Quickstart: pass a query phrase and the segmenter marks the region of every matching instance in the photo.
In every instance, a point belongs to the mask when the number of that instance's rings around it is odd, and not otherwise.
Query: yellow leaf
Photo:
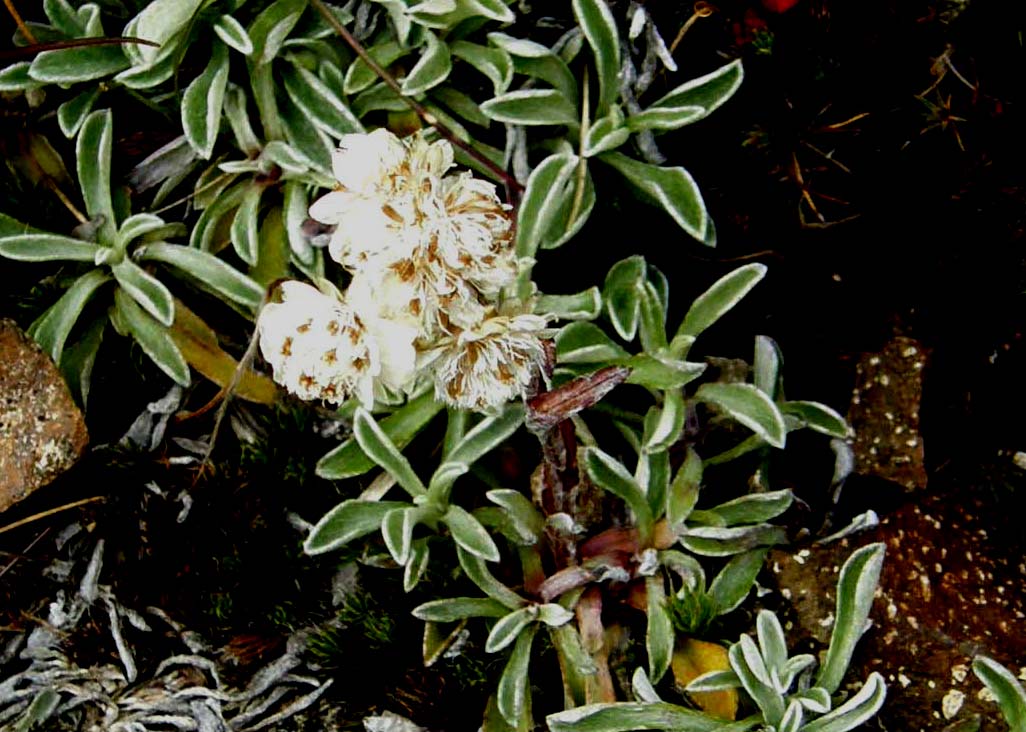
[[[229,384],[238,365],[236,360],[219,347],[215,332],[194,313],[176,299],[175,304],[175,320],[170,330],[171,337],[190,366],[217,385],[224,387]],[[247,368],[243,373],[234,391],[234,395],[249,401],[264,404],[273,404],[277,399],[278,389],[272,380]]]
[[[727,648],[720,645],[690,638],[686,638],[679,646],[672,656],[671,665],[676,685],[682,690],[696,678],[708,672],[730,670]],[[689,693],[689,697],[705,712],[725,720],[735,720],[738,704],[737,690],[731,689],[726,691]]]
[[[277,280],[287,278],[290,258],[290,249],[284,224],[281,207],[275,207],[268,212],[260,228],[258,237],[259,243],[258,260],[256,265],[249,270],[250,277],[265,287]]]

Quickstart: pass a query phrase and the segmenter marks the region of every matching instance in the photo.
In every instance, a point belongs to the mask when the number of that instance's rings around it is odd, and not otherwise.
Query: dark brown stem
[[[131,37],[104,38],[84,38],[62,41],[38,43],[12,50],[0,51],[0,60],[8,60],[31,56],[44,51],[58,50],[81,47],[114,45],[135,44],[159,47],[157,43],[144,39]]]
[[[321,0],[310,0],[310,4],[323,16],[325,20],[335,31],[385,84],[396,93],[405,104],[427,124],[435,128],[441,136],[452,144],[457,146],[500,178],[510,191],[518,193],[523,192],[523,187],[513,176],[471,145],[461,139],[425,107],[414,99],[404,94],[400,85],[391,75],[372,58],[365,48],[338,20],[329,10]]]

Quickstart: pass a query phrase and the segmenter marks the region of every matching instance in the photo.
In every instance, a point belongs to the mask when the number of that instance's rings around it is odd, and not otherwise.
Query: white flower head
[[[545,317],[528,314],[514,315],[494,315],[484,320],[476,327],[462,331],[440,350],[434,363],[436,397],[454,407],[486,412],[494,411],[515,397],[524,396],[539,374],[544,361],[544,349],[542,343],[546,322]]]
[[[377,342],[355,311],[342,301],[302,282],[290,281],[280,287],[282,302],[267,304],[261,313],[258,324],[260,350],[272,367],[274,380],[292,393],[305,400],[321,399],[337,404],[354,395],[368,408],[373,404],[375,379],[382,369]]]
[[[384,192],[392,187],[394,178],[399,174],[400,167],[409,154],[407,148],[400,139],[386,129],[380,128],[368,134],[358,133],[343,135],[338,148],[332,155],[332,168],[336,179],[343,190],[352,194],[368,196]]]

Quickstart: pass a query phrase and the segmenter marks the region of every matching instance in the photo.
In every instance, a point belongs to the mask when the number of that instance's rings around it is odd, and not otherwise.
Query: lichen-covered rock
[[[46,354],[13,321],[0,319],[0,512],[4,511],[69,468],[80,456],[89,440],[82,414],[75,404],[63,377]]]

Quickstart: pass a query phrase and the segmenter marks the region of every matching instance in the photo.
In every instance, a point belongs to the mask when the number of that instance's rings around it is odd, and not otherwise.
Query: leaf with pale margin
[[[219,132],[225,93],[228,80],[229,62],[227,47],[221,43],[214,43],[210,60],[204,71],[192,81],[186,89],[182,99],[181,112],[182,125],[186,137],[193,149],[204,159],[210,159]]]
[[[452,66],[451,56],[448,45],[434,34],[429,31],[425,31],[426,47],[421,57],[402,83],[402,92],[408,96],[416,96],[444,82],[451,72]]]
[[[334,138],[340,138],[345,134],[364,132],[364,127],[345,103],[331,88],[315,75],[298,64],[293,69],[284,71],[282,78],[286,92],[295,105],[308,115],[314,124]]]
[[[583,462],[590,478],[599,486],[626,502],[634,514],[639,528],[645,534],[651,529],[652,514],[643,490],[623,464],[597,447],[589,447],[584,450]]]
[[[410,463],[401,453],[399,449],[366,409],[359,407],[354,416],[353,431],[356,439],[365,454],[386,471],[413,497],[426,494],[426,489]]]
[[[875,715],[883,705],[886,695],[886,684],[880,673],[872,672],[863,687],[842,705],[830,713],[808,723],[802,728],[803,732],[846,732],[860,726]]]
[[[58,108],[57,116],[60,129],[67,139],[73,138],[79,131],[87,116],[91,111],[100,94],[100,87],[97,85],[62,103]]]
[[[156,321],[122,290],[118,288],[115,292],[115,302],[116,316],[150,359],[166,374],[180,386],[187,387],[190,382],[190,371],[187,363],[165,327]]]
[[[714,578],[707,592],[717,606],[717,615],[725,614],[739,607],[749,594],[764,563],[769,548],[760,548],[744,552],[733,557]]]
[[[749,494],[718,505],[708,510],[721,518],[724,526],[732,526],[765,522],[782,514],[789,508],[793,501],[794,495],[789,489],[769,492]]]
[[[787,534],[783,528],[766,524],[731,528],[711,527],[688,528],[680,540],[681,544],[694,553],[706,556],[729,556],[763,546],[782,544],[787,541]]]
[[[530,721],[523,719],[529,708],[529,699],[530,689],[528,676],[531,648],[536,630],[533,626],[524,629],[518,636],[512,652],[498,683],[496,695],[499,710],[504,719],[515,729],[521,728]]]
[[[450,44],[450,50],[452,55],[466,62],[485,76],[492,82],[494,95],[505,93],[513,79],[513,63],[508,53],[501,48],[491,48],[475,44],[463,40],[459,40]]]
[[[644,110],[628,118],[627,123],[633,132],[647,129],[660,130],[673,130],[703,119],[728,100],[738,89],[743,79],[741,61],[734,61],[704,76],[687,81],[671,91]]]
[[[474,617],[502,618],[509,613],[509,608],[492,598],[480,598],[458,597],[429,601],[418,606],[412,610],[413,616],[421,620],[433,622],[448,623]]]
[[[711,383],[702,385],[696,393],[696,399],[717,406],[737,421],[751,429],[770,445],[782,449],[786,440],[786,428],[783,418],[774,402],[767,396],[753,385],[741,383]]]
[[[758,726],[760,722],[757,718],[751,718],[734,723],[728,723],[721,719],[665,702],[650,703],[612,702],[585,705],[546,716],[549,732],[631,732],[637,730],[656,730],[678,732],[745,732]]]
[[[874,543],[863,547],[853,553],[842,567],[838,581],[835,620],[826,657],[814,684],[832,693],[838,689],[850,662],[856,645],[864,632],[882,567],[885,551],[884,543]]]
[[[666,499],[666,518],[672,529],[676,530],[683,525],[697,503],[703,471],[702,460],[690,445],[683,463],[670,484]]]
[[[243,261],[252,266],[258,264],[259,252],[259,238],[258,217],[260,202],[264,188],[260,183],[252,182],[242,196],[241,201],[230,228],[230,238],[235,251]]]
[[[805,426],[817,432],[843,440],[851,436],[852,430],[842,416],[831,408],[821,403],[808,401],[787,401],[779,404],[780,411],[784,414],[797,417],[803,422]]]
[[[560,330],[555,339],[557,359],[557,363],[569,363],[600,364],[630,358],[629,354],[617,344],[597,326],[588,322],[572,323]]]
[[[565,125],[572,126],[578,123],[576,106],[556,89],[529,89],[515,91],[496,96],[482,103],[481,108],[482,112],[491,119],[500,122],[530,126],[549,125]]]
[[[495,578],[488,569],[483,559],[457,544],[457,554],[460,565],[469,579],[490,597],[511,609],[523,607],[526,601]]]
[[[979,655],[972,663],[973,672],[994,696],[1004,718],[1012,732],[1026,729],[1026,691],[1023,686],[1013,675],[1009,670],[989,657]]]
[[[254,47],[252,42],[244,27],[231,15],[224,14],[213,23],[213,29],[217,36],[226,44],[240,53],[247,56],[253,53]]]
[[[566,99],[575,100],[579,98],[576,79],[564,60],[542,44],[526,39],[518,39],[503,33],[494,32],[488,34],[488,39],[491,44],[507,52],[513,60],[515,72],[545,81],[560,91]]]
[[[111,159],[113,127],[111,110],[92,111],[86,118],[78,135],[76,147],[77,169],[80,186],[88,216],[92,219],[103,217],[98,233],[98,237],[101,243],[113,243],[116,231],[116,224],[111,196]]]
[[[97,45],[44,51],[39,53],[31,63],[28,75],[37,82],[67,85],[106,77],[128,68],[130,64],[120,45]]]
[[[48,353],[55,363],[60,363],[65,343],[86,304],[98,288],[110,280],[109,276],[101,270],[95,269],[79,277],[67,290],[60,299],[44,312],[30,327],[28,332],[46,353]]]
[[[242,305],[254,313],[260,305],[264,293],[263,288],[250,278],[219,258],[207,252],[186,246],[169,244],[163,241],[142,246],[135,250],[134,257],[141,261],[155,261],[170,265],[181,270],[196,279],[200,285],[223,298]]]
[[[769,725],[777,726],[785,713],[784,697],[773,687],[763,660],[755,643],[748,635],[742,635],[738,643],[733,644],[728,652],[731,667],[740,680],[743,687],[762,712],[765,720]]]
[[[642,702],[657,703],[662,701],[661,697],[657,693],[651,681],[643,668],[639,666],[635,671],[631,680],[631,688],[634,695],[638,701]]]
[[[158,280],[129,259],[125,259],[117,264],[113,265],[111,269],[121,289],[127,293],[153,317],[163,326],[170,326],[174,320],[174,304],[172,296],[168,289]]]
[[[543,294],[538,297],[535,306],[535,312],[539,314],[551,315],[562,321],[592,321],[602,313],[602,299],[601,292],[598,287],[594,286],[579,293],[567,295],[549,295]]]
[[[774,340],[766,336],[758,335],[755,340],[755,344],[752,368],[753,372],[753,383],[776,402],[779,394],[782,389],[782,381],[781,369],[783,360],[779,347]]]
[[[67,261],[94,262],[97,255],[103,248],[93,243],[54,234],[32,233],[0,237],[0,256],[19,261],[33,262],[54,261]]]
[[[544,235],[551,225],[562,202],[565,187],[571,179],[576,166],[577,157],[569,153],[557,153],[547,157],[530,173],[517,215],[516,253],[519,258],[534,257],[542,241]]]
[[[446,462],[460,463],[472,465],[483,456],[500,445],[516,431],[524,420],[524,404],[514,402],[506,405],[500,414],[486,417],[469,430],[447,456]]]
[[[781,679],[785,665],[788,659],[788,652],[783,629],[777,617],[772,611],[763,610],[757,615],[756,628],[760,652],[770,674],[772,678]],[[779,690],[782,692],[786,692],[786,687]]]
[[[604,281],[602,294],[608,316],[618,334],[626,341],[632,341],[636,334],[640,318],[641,304],[641,290],[645,281],[646,271],[646,260],[638,254],[616,262],[609,270]]]
[[[682,434],[686,411],[682,390],[670,390],[665,393],[662,407],[659,411],[652,430],[645,435],[644,442],[644,449],[649,452],[656,452],[667,449],[679,439]]]
[[[403,508],[394,508],[383,516],[381,527],[381,532],[387,548],[397,564],[404,566],[408,561],[411,548],[413,530],[421,512],[420,507],[408,506]]]
[[[403,583],[404,591],[408,592],[412,591],[419,582],[429,562],[430,556],[429,544],[426,538],[421,538],[413,542],[411,546],[410,556],[405,566]]]
[[[599,114],[604,114],[614,103],[619,92],[620,52],[619,38],[615,20],[605,0],[572,0],[572,4],[574,15],[585,36],[592,51],[598,76],[600,93],[597,107]]]
[[[736,269],[722,277],[694,301],[677,332],[677,336],[689,336],[696,337],[736,305],[765,276],[767,269],[764,264],[754,263]]]
[[[539,537],[545,529],[545,519],[531,501],[519,491],[508,489],[494,489],[486,493],[487,498],[503,508],[510,520],[516,524],[520,535]]]
[[[474,516],[459,506],[453,504],[448,506],[442,519],[449,528],[454,540],[460,547],[468,552],[488,561],[499,561],[500,557],[498,548],[486,530]]]
[[[669,667],[674,649],[674,632],[673,625],[667,610],[662,575],[658,573],[646,578],[647,627],[646,632],[646,645],[649,667],[648,672],[651,679],[657,684]]]
[[[379,530],[385,515],[393,510],[409,506],[406,502],[386,501],[365,501],[357,499],[348,499],[339,504],[321,518],[315,525],[304,543],[304,551],[311,556],[338,549],[353,540]]]
[[[529,605],[512,611],[496,622],[488,636],[485,646],[485,652],[490,653],[498,652],[514,642],[521,632],[536,620],[538,613],[538,605]]]

